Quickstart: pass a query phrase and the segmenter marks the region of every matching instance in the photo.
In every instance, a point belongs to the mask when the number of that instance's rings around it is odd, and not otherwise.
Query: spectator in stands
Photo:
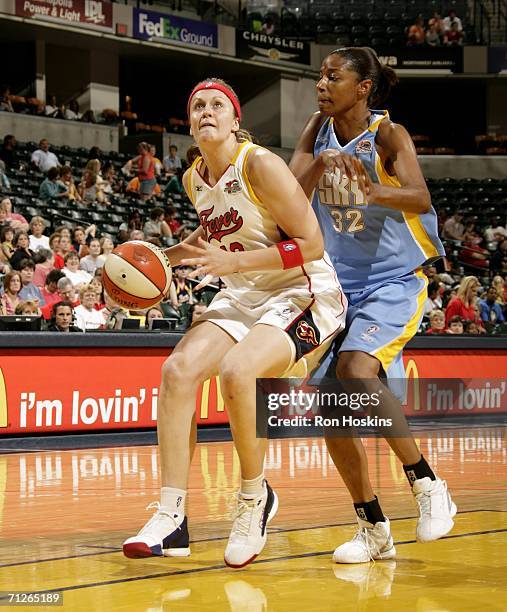
[[[497,293],[497,297],[496,301],[503,307],[507,300],[507,285],[501,275],[495,275],[492,281],[492,286],[496,287]]]
[[[49,242],[50,248],[54,254],[55,260],[54,267],[57,269],[62,269],[64,266],[63,253],[60,247],[61,236],[59,232],[54,232],[49,238]]]
[[[449,46],[458,46],[463,44],[464,34],[459,28],[457,23],[453,22],[450,30],[446,30],[444,37],[444,45]]]
[[[425,333],[428,334],[440,334],[445,333],[445,326],[446,328],[445,319],[445,313],[441,310],[433,310],[429,316],[430,324],[428,328]]]
[[[53,302],[57,303],[61,301],[67,301],[71,302],[74,308],[80,304],[79,299],[76,299],[76,290],[73,285],[71,280],[66,277],[61,277],[57,284],[58,299]],[[44,319],[49,320],[51,317],[52,309],[52,305],[45,305],[41,310]]]
[[[12,272],[8,272],[2,279],[3,285],[3,293],[0,298],[0,313],[3,315],[10,315],[14,314],[16,306],[20,303],[19,293],[22,287],[21,275],[17,270]]]
[[[13,245],[15,249],[13,254],[10,259],[10,264],[13,269],[18,270],[20,265],[21,261],[25,259],[30,259],[34,262],[34,254],[29,247],[29,235],[25,232],[21,231],[16,233],[13,240]]]
[[[99,259],[104,263],[106,259],[114,248],[114,243],[112,239],[104,235],[100,240],[101,252]]]
[[[177,170],[175,174],[171,176],[170,180],[169,180],[164,189],[164,193],[166,197],[170,197],[171,194],[183,194],[184,190],[182,180],[182,178],[184,171],[180,169],[181,170]]]
[[[47,100],[44,113],[46,117],[57,118],[64,118],[64,106],[62,105],[59,107],[57,104],[57,100],[55,94],[50,94],[47,96]]]
[[[104,261],[100,257],[101,251],[101,247],[100,242],[98,238],[93,238],[89,243],[88,248],[90,253],[84,257],[80,261],[80,268],[88,273],[93,276],[97,268],[104,266]]]
[[[55,198],[61,198],[68,197],[68,192],[63,184],[59,180],[60,173],[58,167],[53,167],[48,170],[47,175],[40,185],[39,190],[39,198],[46,201]]]
[[[480,314],[481,320],[490,327],[496,324],[505,322],[505,319],[502,308],[496,301],[498,293],[496,289],[492,284],[487,291],[485,299],[479,300]]]
[[[479,327],[475,321],[465,321],[464,324],[464,333],[466,334],[475,335],[479,335],[485,332],[484,331]]]
[[[49,238],[43,234],[46,226],[46,222],[41,216],[36,216],[31,219],[29,227],[30,227],[29,245],[31,250],[35,253],[38,250],[42,248],[49,249]]]
[[[413,25],[408,29],[408,35],[407,46],[416,46],[424,44],[425,40],[424,24],[424,20],[422,17],[418,17]]]
[[[63,272],[59,270],[54,269],[49,272],[46,277],[44,286],[41,290],[46,306],[50,306],[55,303],[61,301],[62,297],[58,292],[58,282],[63,278],[67,280]]]
[[[92,278],[92,277],[88,272],[79,269],[80,262],[78,254],[74,251],[71,251],[64,256],[65,267],[63,269],[64,274],[69,278],[74,286],[78,287],[83,284],[88,285]]]
[[[160,176],[162,171],[163,165],[161,161],[156,156],[156,149],[155,145],[150,145],[150,152],[152,156],[155,167],[155,172],[156,176]]]
[[[102,310],[105,306],[105,292],[101,280],[98,276],[94,276],[90,282],[90,286],[95,290],[96,296],[96,302],[94,306],[95,310]]]
[[[103,161],[104,155],[100,148],[97,146],[92,146],[89,151],[88,155],[87,160],[88,161],[95,159],[99,160],[101,162]]]
[[[11,102],[10,97],[10,87],[7,85],[2,85],[0,88],[0,111],[7,112],[15,112]]]
[[[157,306],[154,307],[150,308],[146,311],[145,318],[145,329],[151,329],[151,324],[154,319],[161,319],[165,317],[161,309]]]
[[[451,317],[448,321],[448,326],[445,333],[452,334],[456,334],[456,335],[464,333],[464,327],[462,318],[456,315]]]
[[[185,222],[183,225],[176,219],[177,213],[174,207],[170,206],[165,209],[165,220],[171,231],[173,237],[178,237],[182,230],[185,226]]]
[[[182,162],[181,158],[177,155],[178,147],[175,145],[170,145],[169,150],[169,154],[164,158],[163,162],[165,171],[167,176],[171,176],[175,174],[177,170],[182,170]]]
[[[498,225],[500,226],[486,228],[484,234],[485,238],[488,243],[497,243],[493,246],[497,246],[500,241],[507,237],[507,227]]]
[[[129,240],[130,233],[134,230],[142,230],[143,224],[141,213],[137,210],[133,210],[130,214],[127,221],[122,223],[119,228],[119,239],[120,243]]]
[[[85,256],[89,253],[88,245],[89,241],[93,238],[96,232],[96,225],[90,225],[86,229],[82,226],[78,225],[73,228],[71,236],[72,236],[72,246],[80,258]]]
[[[117,177],[115,168],[112,162],[106,162],[103,167],[102,172],[102,181],[101,188],[104,194],[110,195],[108,194],[118,193],[121,189],[123,184],[123,180]]]
[[[50,271],[55,268],[55,255],[50,249],[40,248],[35,254],[36,261],[33,281],[35,285],[41,289],[45,286],[46,278]]]
[[[82,287],[79,292],[81,304],[75,308],[76,325],[83,331],[98,329],[104,327],[105,321],[101,311],[95,310],[94,306],[96,301],[96,290],[88,284]]]
[[[442,310],[442,299],[440,295],[440,287],[438,282],[429,283],[427,291],[428,291],[428,296],[426,299],[423,310],[423,316],[428,317],[433,310]]]
[[[434,12],[433,17],[428,20],[428,26],[431,28],[433,25],[435,29],[440,38],[440,43],[443,39],[445,29],[444,21],[441,16],[439,12]]]
[[[64,114],[64,118],[68,120],[80,121],[83,116],[79,111],[79,105],[78,101],[74,99],[69,103],[69,107],[65,110]]]
[[[274,21],[272,17],[268,15],[263,21],[261,28],[261,30],[264,34],[269,35],[273,35],[275,31],[276,26]]]
[[[432,23],[428,29],[425,36],[426,43],[430,46],[439,46],[441,43],[441,38],[436,25]]]
[[[456,297],[451,300],[448,305],[446,311],[446,319],[448,326],[451,318],[457,316],[464,320],[476,320],[477,318],[475,307],[475,302],[477,297],[477,293],[480,286],[478,280],[475,276],[465,276],[461,281]]]
[[[137,177],[139,180],[139,192],[142,199],[145,200],[149,199],[152,195],[157,183],[155,176],[155,163],[150,149],[150,145],[146,142],[140,142],[137,149],[138,155],[136,159],[137,169]]]
[[[5,259],[10,260],[15,250],[13,244],[14,232],[13,228],[7,225],[3,225],[0,230],[0,240],[2,253]]]
[[[21,275],[22,287],[19,293],[19,297],[24,300],[33,300],[37,302],[39,307],[45,306],[45,301],[40,289],[33,282],[35,267],[33,260],[29,259],[25,259],[21,261],[19,270]]]
[[[145,240],[144,232],[141,230],[134,230],[130,232],[128,239],[129,241],[136,240]]]
[[[462,23],[460,18],[456,16],[456,12],[454,10],[450,10],[447,17],[445,17],[443,21],[444,31],[447,32],[451,29],[454,24],[457,26],[458,31],[462,31],[463,27],[462,28]]]
[[[205,312],[207,308],[206,304],[205,304],[201,302],[197,302],[193,304],[192,305],[190,309],[191,320],[191,324],[198,320],[201,315]]]
[[[31,300],[23,300],[18,303],[15,309],[14,314],[18,315],[27,316],[40,315],[40,310],[36,302]]]
[[[121,329],[123,320],[129,317],[129,312],[117,306],[115,302],[108,296],[107,291],[104,294],[106,306],[100,311],[105,323],[105,329]]]
[[[0,191],[10,192],[11,189],[11,185],[9,180],[6,174],[6,169],[5,164],[1,159],[0,161]]]
[[[100,186],[101,182],[96,174],[89,170],[85,170],[81,181],[78,188],[78,191],[83,201],[89,203],[95,203],[93,202],[104,203],[107,201]]]
[[[163,209],[155,206],[150,213],[150,218],[144,225],[143,231],[147,240],[158,239],[158,244],[163,244],[165,238],[172,238],[172,233],[170,228],[164,220],[165,214]]]
[[[74,182],[72,172],[72,168],[67,165],[60,167],[59,178],[59,182],[67,193],[66,197],[73,202],[75,200],[81,202],[82,199]]]
[[[2,146],[0,148],[0,158],[4,163],[8,171],[19,167],[19,163],[18,158],[16,151],[17,142],[15,136],[11,134],[9,134],[4,137]]]
[[[73,326],[74,318],[74,311],[72,303],[69,301],[61,301],[52,306],[51,320],[47,331],[62,332],[80,332],[83,331],[74,325]]]
[[[498,245],[497,249],[491,257],[490,262],[490,269],[492,273],[499,273],[503,275],[507,273],[507,239],[503,239]]]
[[[194,302],[191,284],[187,281],[187,277],[190,271],[190,268],[186,266],[179,266],[174,269],[173,282],[175,287],[178,304],[180,305],[184,303],[192,304]]]
[[[32,153],[31,160],[36,169],[45,174],[51,169],[61,165],[56,155],[50,151],[50,145],[47,139],[41,139],[39,143],[39,148]]]
[[[464,226],[462,222],[463,218],[463,214],[461,210],[456,210],[453,215],[446,220],[443,227],[442,232],[442,238],[447,239],[458,241],[462,241],[464,236]]]
[[[27,222],[26,218],[18,213],[13,212],[12,206],[12,202],[10,198],[6,197],[0,201],[0,209],[6,210],[6,222],[16,231],[28,231],[29,227],[28,220]]]

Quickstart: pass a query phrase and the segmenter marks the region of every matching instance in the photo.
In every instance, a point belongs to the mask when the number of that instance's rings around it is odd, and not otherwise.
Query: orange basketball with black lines
[[[107,258],[104,265],[102,279],[104,288],[112,300],[120,306],[132,310],[140,310],[148,308],[160,302],[168,292],[172,278],[172,270],[168,259],[161,249],[150,243],[142,241],[129,241],[115,248]]]

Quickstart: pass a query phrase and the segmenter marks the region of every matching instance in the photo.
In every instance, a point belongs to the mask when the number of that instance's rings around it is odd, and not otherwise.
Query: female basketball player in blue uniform
[[[266,526],[277,511],[277,497],[264,478],[265,439],[256,437],[256,378],[286,374],[302,376],[322,357],[338,332],[344,328],[346,305],[332,266],[323,259],[323,238],[315,215],[298,182],[282,160],[272,153],[245,140],[239,129],[241,110],[236,94],[223,81],[209,79],[195,86],[188,101],[188,112],[192,133],[201,153],[183,177],[184,186],[200,218],[200,226],[186,241],[165,251],[172,265],[186,264],[197,267],[194,274],[221,276],[226,285],[178,344],[163,366],[158,406],[158,429],[162,483],[160,503],[156,502],[157,511],[138,534],[124,542],[123,550],[126,557],[185,556],[190,553],[185,505],[192,448],[195,442],[195,403],[199,384],[218,373],[241,466],[241,482],[235,518],[224,557],[227,566],[238,568],[250,563],[262,550],[266,541]]]
[[[422,264],[445,254],[437,233],[437,221],[411,138],[405,128],[390,121],[387,111],[371,110],[384,101],[396,79],[394,71],[381,65],[374,51],[368,48],[341,48],[324,58],[317,87],[319,111],[312,115],[304,129],[290,165],[308,197],[314,192],[313,203],[324,236],[325,246],[349,301],[346,334],[315,376],[323,375],[335,356],[337,360],[336,375],[343,379],[376,379],[381,373],[392,379],[404,377],[402,349],[417,331],[422,317],[427,281],[421,270]],[[359,530],[355,538],[335,549],[334,560],[341,563],[356,563],[394,557],[395,553],[388,520],[383,513],[370,483],[365,451],[360,438],[326,437],[329,452],[352,497],[358,518]],[[456,507],[450,498],[445,481],[437,478],[420,452],[409,430],[398,400],[389,393],[388,407],[398,420],[397,437],[386,438],[403,465],[419,508],[417,535],[418,541],[432,541],[451,531]]]

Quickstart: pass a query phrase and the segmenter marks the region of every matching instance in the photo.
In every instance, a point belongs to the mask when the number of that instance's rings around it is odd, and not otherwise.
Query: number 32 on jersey
[[[318,187],[318,194],[321,205],[332,207],[328,209],[333,219],[333,227],[338,232],[354,233],[365,229],[363,210],[351,207],[367,206],[364,195],[359,189],[356,181],[349,181],[347,176],[340,177],[338,173],[325,173],[320,179]]]

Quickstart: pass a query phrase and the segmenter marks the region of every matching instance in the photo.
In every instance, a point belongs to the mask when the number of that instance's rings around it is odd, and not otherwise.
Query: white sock
[[[262,471],[259,476],[253,479],[249,480],[241,479],[240,494],[245,497],[257,497],[263,494],[264,490],[263,484],[264,480],[264,474]]]
[[[185,515],[185,504],[187,492],[178,488],[168,487],[161,487],[161,508],[178,514]]]

